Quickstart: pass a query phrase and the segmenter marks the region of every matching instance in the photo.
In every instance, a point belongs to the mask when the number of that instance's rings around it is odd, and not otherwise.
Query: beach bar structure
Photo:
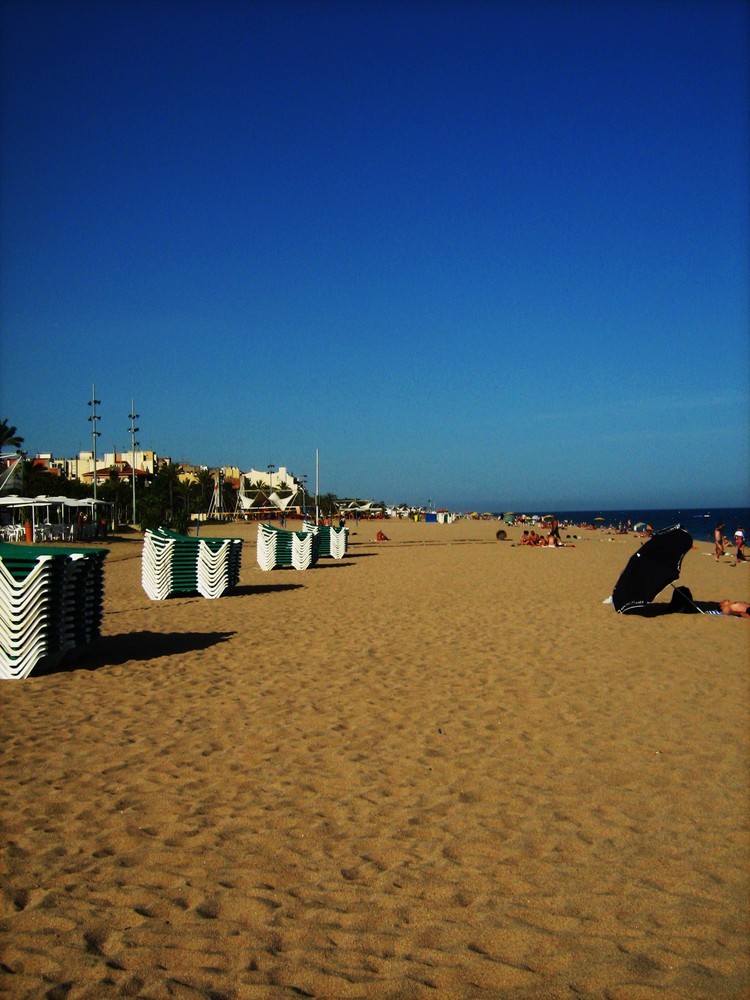
[[[26,539],[30,542],[45,542],[54,540],[71,541],[79,540],[81,535],[94,537],[93,521],[95,512],[111,505],[104,501],[88,498],[78,499],[62,496],[47,496],[27,497],[16,495],[0,496],[0,510],[3,520],[1,536],[6,541]],[[89,519],[83,531],[79,526],[79,517],[85,511]],[[22,529],[27,518],[30,525],[30,537],[26,537]]]

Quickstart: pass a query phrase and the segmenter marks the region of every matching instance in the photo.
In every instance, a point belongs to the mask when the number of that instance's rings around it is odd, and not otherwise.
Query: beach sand
[[[240,586],[219,601],[187,596],[152,603],[140,587],[141,539],[125,535],[109,543],[102,638],[71,667],[0,685],[2,713],[0,932],[0,994],[26,998],[339,998],[740,998],[748,996],[750,621],[705,616],[623,617],[603,603],[639,540],[586,530],[564,550],[532,550],[494,537],[498,523],[462,521],[449,525],[386,522],[390,542],[375,544],[376,523],[353,525],[348,556],[307,570],[262,572],[255,561],[255,525],[205,526],[201,533],[242,536],[245,540]],[[716,564],[702,540],[684,559],[681,580],[699,600],[750,598],[750,565]]]

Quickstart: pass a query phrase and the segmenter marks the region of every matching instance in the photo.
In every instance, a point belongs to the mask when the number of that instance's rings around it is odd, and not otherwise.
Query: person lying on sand
[[[541,544],[547,547],[553,547],[557,548],[562,547],[575,547],[571,542],[562,542],[561,539],[550,534],[547,539],[542,539]]]
[[[745,618],[750,618],[748,611],[750,603],[742,601],[731,601],[726,599],[719,602],[722,614]]]
[[[638,615],[644,617],[655,617],[672,613],[713,615],[718,617],[723,615],[744,618],[750,618],[748,602],[725,599],[720,601],[698,601],[694,600],[690,589],[684,586],[674,587],[670,603],[651,603],[627,608],[623,613]]]

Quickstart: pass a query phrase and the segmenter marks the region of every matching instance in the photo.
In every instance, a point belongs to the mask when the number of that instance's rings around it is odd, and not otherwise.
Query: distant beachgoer
[[[741,526],[734,532],[734,539],[736,547],[736,557],[737,561],[747,561],[744,555],[745,539],[744,531]]]
[[[553,517],[551,521],[549,537],[557,539],[558,542],[561,542],[559,531],[559,524],[557,518]]]
[[[384,534],[383,530],[379,530],[376,535],[376,539],[378,542],[391,540]]]
[[[724,555],[724,537],[723,535],[724,523],[719,521],[714,530],[715,552],[715,561],[719,562],[722,555]]]

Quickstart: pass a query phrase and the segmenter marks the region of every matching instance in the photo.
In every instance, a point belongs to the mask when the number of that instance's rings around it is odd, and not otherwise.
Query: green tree
[[[9,426],[7,418],[3,418],[0,422],[0,452],[9,448],[14,450],[19,449],[25,439],[17,434],[17,428],[14,426]]]
[[[118,524],[125,520],[125,509],[132,496],[131,486],[120,478],[117,467],[112,466],[110,470],[108,481],[100,488],[101,499],[113,504],[113,523]]]
[[[319,506],[321,514],[325,517],[332,518],[338,513],[339,505],[338,497],[332,493],[323,494],[319,499]]]
[[[139,520],[143,530],[167,526],[179,531],[186,522],[188,513],[185,507],[184,495],[180,497],[179,510],[175,510],[175,496],[179,495],[181,466],[173,463],[164,463],[159,470],[150,487],[144,494],[139,504]]]
[[[176,502],[178,506],[182,506],[190,513],[192,510],[193,501],[198,492],[197,485],[193,480],[187,478],[180,481],[176,493]]]
[[[201,469],[196,476],[198,493],[197,500],[197,507],[204,512],[208,510],[214,490],[214,479],[211,473],[208,469]]]

